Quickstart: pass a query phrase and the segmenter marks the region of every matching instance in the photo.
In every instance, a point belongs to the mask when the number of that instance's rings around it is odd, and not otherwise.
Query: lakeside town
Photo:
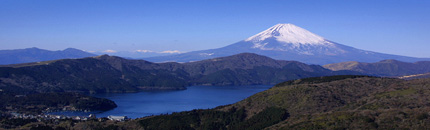
[[[111,115],[107,117],[103,117],[97,118],[95,114],[90,114],[87,116],[71,116],[59,115],[55,115],[41,114],[37,115],[23,114],[13,112],[11,113],[10,113],[12,117],[9,118],[18,119],[35,119],[39,121],[48,120],[62,119],[66,120],[68,119],[80,121],[93,120],[106,121],[104,120],[121,121],[125,121],[131,119],[126,116],[115,116]]]

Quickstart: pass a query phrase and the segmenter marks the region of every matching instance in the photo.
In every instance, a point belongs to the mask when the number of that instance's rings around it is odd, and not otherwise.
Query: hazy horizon
[[[92,52],[101,52],[109,50],[116,51],[125,51],[148,50],[157,52],[174,51],[186,52],[223,47],[245,39],[258,33],[278,23],[291,23],[308,30],[329,40],[342,44],[366,50],[384,53],[416,57],[430,57],[430,52],[426,49],[430,47],[428,34],[430,34],[430,9],[427,8],[430,2],[414,0],[410,1],[341,1],[337,0],[323,1],[248,1],[244,2],[236,1],[104,1],[55,1],[51,0],[39,1],[24,1],[6,0],[1,2],[0,15],[2,19],[0,23],[0,50],[13,49],[21,49],[35,47],[50,50],[62,50],[70,47]]]

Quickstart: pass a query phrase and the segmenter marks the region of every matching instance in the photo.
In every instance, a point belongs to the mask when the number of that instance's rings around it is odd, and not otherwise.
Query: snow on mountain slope
[[[292,24],[286,23],[288,24],[278,24],[266,30],[246,39],[245,41],[250,41],[254,43],[258,43],[268,38],[275,37],[277,41],[286,43],[299,44],[326,44],[325,39],[322,37],[312,33],[304,29],[299,27]]]
[[[331,42],[322,37],[317,35],[297,26],[287,23],[289,24],[278,24],[243,41],[250,42],[254,45],[250,48],[252,48],[269,51],[269,50],[276,51],[288,51],[297,53],[303,55],[315,55],[319,54],[332,55],[336,55],[340,54],[345,53],[345,51]]]
[[[326,64],[350,61],[369,62],[375,62],[386,59],[394,59],[409,62],[413,62],[423,60],[430,60],[430,59],[418,58],[386,54],[358,49],[348,46],[336,43],[326,39],[305,29],[299,27],[288,23],[286,24],[277,24],[257,34],[246,39],[230,45],[221,48],[197,51],[168,56],[145,58],[145,60],[156,62],[166,62],[170,61],[183,62],[187,62],[232,55],[247,52],[267,56],[274,59],[283,60],[293,60],[311,64],[318,64],[322,65]]]

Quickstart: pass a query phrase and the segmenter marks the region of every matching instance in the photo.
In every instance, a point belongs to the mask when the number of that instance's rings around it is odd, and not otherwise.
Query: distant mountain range
[[[90,53],[76,49],[70,48],[60,51],[50,51],[36,48],[32,48],[12,50],[0,50],[0,65],[35,62],[71,58],[81,58],[104,54],[136,59],[140,58],[152,62],[190,62],[221,57],[229,56],[242,53],[253,53],[266,56],[278,60],[299,61],[308,64],[316,64],[321,65],[352,61],[363,62],[376,62],[387,59],[392,59],[407,62],[430,61],[430,58],[419,58],[387,54],[357,49],[331,41],[292,24],[278,24],[270,28],[246,39],[230,45],[220,48],[182,53],[178,51],[169,51],[157,52],[149,50],[121,51],[108,50],[105,52],[94,52],[95,54]]]
[[[84,92],[95,93],[118,92],[135,92],[141,89],[185,89],[186,86],[197,85],[241,85],[274,84],[288,80],[319,76],[353,74],[358,74],[360,73],[349,71],[332,71],[317,65],[308,65],[294,61],[287,61],[275,60],[267,57],[249,53],[243,53],[237,55],[181,64],[179,63],[153,63],[142,60],[129,60],[118,57],[105,55],[79,59],[67,59],[32,63],[8,65],[0,67],[0,87],[3,91],[36,92]]]
[[[316,64],[323,65],[327,64],[351,61],[366,62],[375,62],[387,59],[393,59],[408,62],[412,62],[430,60],[430,58],[418,58],[395,55],[386,54],[363,50],[358,49],[330,41],[324,38],[292,24],[278,24],[266,30],[239,42],[221,48],[215,49],[196,51],[174,55],[146,58],[143,59],[154,62],[167,62],[171,61],[180,62],[185,62],[196,61],[232,55],[247,52],[267,56],[274,59],[283,60],[290,60],[297,61],[309,64]]]
[[[60,51],[51,51],[37,48],[33,47],[33,48],[22,49],[10,50],[0,50],[0,65],[15,64],[23,63],[36,62],[54,60],[60,59],[81,58],[95,56],[97,55],[93,54],[80,50],[72,48],[68,48],[64,50]]]
[[[150,57],[163,56],[178,54],[182,53],[181,52],[176,50],[170,51],[171,50],[165,51],[161,51],[157,52],[157,51],[146,50],[142,50],[126,51],[120,51],[106,50],[108,51],[98,52],[93,52],[94,54],[101,55],[107,54],[113,56],[117,56],[125,58],[134,59],[138,59]]]
[[[396,76],[415,75],[419,74],[428,73],[430,72],[430,61],[422,61],[411,63],[398,61],[396,60],[383,60],[378,62],[373,63],[355,62],[357,61],[337,63],[325,65],[322,67],[335,71],[343,70],[347,70],[356,71],[364,74],[378,76],[389,76],[393,77]]]

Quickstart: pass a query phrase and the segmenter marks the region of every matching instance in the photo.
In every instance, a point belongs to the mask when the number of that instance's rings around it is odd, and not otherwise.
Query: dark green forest
[[[68,59],[24,64],[8,65],[0,67],[0,89],[30,93],[35,92],[43,93],[48,92],[73,92],[96,93],[112,93],[135,92],[142,90],[186,89],[187,86],[200,85],[226,86],[249,85],[273,85],[284,81],[309,77],[351,74],[360,74],[352,71],[332,71],[317,65],[307,65],[303,63],[292,61],[285,61],[275,60],[267,57],[249,53],[244,53],[232,56],[181,64],[172,62],[164,63],[153,63],[142,60],[130,60],[118,57],[105,55],[79,59]]]
[[[216,108],[203,110],[195,110],[162,115],[146,117],[122,122],[117,122],[105,120],[99,121],[95,120],[85,121],[61,121],[60,123],[38,122],[31,122],[20,128],[27,129],[34,127],[42,127],[72,129],[173,129],[229,129],[233,130],[252,129],[323,129],[333,130],[344,129],[421,129],[430,128],[430,79],[400,80],[402,79],[372,77],[366,76],[332,76],[330,77],[319,77],[294,80],[281,83],[270,89],[256,94],[246,99],[230,105],[220,106]]]
[[[81,110],[100,111],[104,111],[112,109],[118,106],[113,101],[106,99],[99,98],[88,96],[77,93],[38,93],[23,95],[13,95],[4,92],[0,92],[0,109],[2,113],[9,111],[12,111],[23,114],[32,114],[36,115],[41,113],[47,110],[61,110],[62,108],[69,107],[73,110]]]

